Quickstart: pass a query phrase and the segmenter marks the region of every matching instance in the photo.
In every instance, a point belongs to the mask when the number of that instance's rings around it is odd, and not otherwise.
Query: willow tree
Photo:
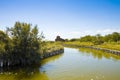
[[[11,54],[13,49],[11,48],[13,48],[12,45],[11,40],[6,33],[0,30],[0,66],[1,68],[3,66],[3,62],[5,66],[7,63],[8,61],[9,63],[10,58],[10,54]]]
[[[32,27],[31,24],[16,22],[14,26],[15,27],[13,27],[9,29],[8,28],[9,35],[12,40],[13,45],[14,44],[13,48],[12,57],[11,55],[12,59],[15,59],[12,64],[17,65],[22,64],[20,65],[24,65],[39,64],[40,62],[40,48],[42,37],[38,35],[38,30],[37,26],[33,26],[35,27],[31,28]]]
[[[0,54],[7,54],[11,52],[12,50],[12,45],[11,40],[6,33],[0,30]]]
[[[2,31],[0,31],[0,55],[5,53],[5,51],[6,43],[5,45],[6,40],[6,36],[4,32]]]

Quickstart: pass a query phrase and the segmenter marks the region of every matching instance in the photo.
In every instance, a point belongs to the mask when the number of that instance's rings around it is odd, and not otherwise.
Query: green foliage
[[[118,42],[106,42],[100,45],[96,45],[95,47],[105,48],[115,50],[119,50],[120,52],[120,43]]]
[[[95,45],[99,45],[104,43],[103,36],[102,36],[99,34],[98,33],[95,37],[94,41],[93,39],[93,44]]]
[[[109,35],[101,36],[100,34],[94,35],[96,36],[87,35],[78,39],[77,39],[74,38],[68,41],[72,42],[78,41],[83,42],[91,42],[95,45],[100,45],[104,43],[105,42],[116,42],[120,41],[120,33],[116,32],[111,33],[113,34],[107,34]]]
[[[63,43],[69,45],[70,45],[74,47],[75,46],[92,46],[101,48],[105,48],[115,50],[120,50],[120,33],[116,32],[111,33],[113,34],[107,34],[109,35],[102,36],[99,34],[98,34],[94,36],[88,35],[80,38],[73,41],[71,41],[69,40],[70,41]]]
[[[11,52],[12,48],[12,45],[10,41],[12,40],[8,37],[8,35],[2,31],[0,31],[0,52],[1,56],[3,54],[8,54],[6,53]]]
[[[94,44],[91,42],[84,42],[76,41],[72,42],[71,41],[67,42],[64,42],[65,45],[78,46],[92,46]]]
[[[32,29],[31,26],[32,25],[25,23],[16,22],[14,26],[15,27],[9,28],[8,27],[6,32],[8,33],[4,33],[3,31],[0,31],[0,54],[5,54],[5,53],[9,55],[7,55],[9,60],[11,61],[11,65],[24,65],[39,64],[40,62],[40,50],[42,50],[41,48],[43,35],[41,33],[40,37],[38,34],[38,30],[37,26],[34,26]]]
[[[103,43],[104,41],[103,40],[103,36],[102,36],[99,34],[95,35],[97,36],[92,36],[88,35],[80,38],[80,41],[83,42],[91,42],[95,45],[99,45]]]
[[[91,42],[95,40],[95,37],[94,36],[86,35],[88,36],[81,37],[80,40],[82,42]]]
[[[45,44],[43,48],[44,48],[44,53],[47,53],[52,52],[58,50],[63,49],[63,45],[62,47],[61,42],[51,42],[47,41],[49,42],[45,42]]]
[[[120,33],[116,32],[112,32],[114,33],[106,35],[104,37],[104,42],[116,42],[120,41]]]
[[[92,43],[95,45],[100,45],[104,43],[102,40],[97,40]]]

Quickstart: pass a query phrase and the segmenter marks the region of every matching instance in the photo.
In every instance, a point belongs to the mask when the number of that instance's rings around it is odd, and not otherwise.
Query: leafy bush
[[[10,65],[26,65],[39,64],[40,62],[40,53],[42,42],[43,35],[40,35],[39,37],[38,32],[37,26],[34,26],[32,29],[31,26],[32,25],[25,23],[16,22],[14,26],[15,27],[9,28],[8,27],[6,32],[8,33],[4,33],[3,31],[0,31],[0,45],[1,51],[0,49],[0,54],[4,54],[4,56],[8,56],[8,57],[6,60],[5,57],[3,61],[10,62]]]

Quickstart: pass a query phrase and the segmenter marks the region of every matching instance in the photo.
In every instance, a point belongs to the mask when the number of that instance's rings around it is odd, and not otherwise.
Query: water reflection
[[[47,58],[43,60],[42,59],[41,65],[43,65],[49,62],[52,62],[58,59],[63,56],[63,52],[62,54],[57,55]]]
[[[9,80],[7,79],[12,80],[38,80],[38,79],[41,80],[42,77],[42,79],[43,80],[43,79],[48,80],[46,73],[44,72],[39,71],[39,68],[37,67],[25,67],[19,68],[21,67],[13,67],[11,68],[0,68],[0,80]],[[37,79],[36,78],[37,75]]]
[[[119,77],[120,71],[119,69],[120,65],[120,56],[115,55],[96,50],[84,48],[80,48],[78,52],[78,49],[69,48],[65,48],[64,53],[65,54],[58,55],[42,60],[41,65],[40,67],[34,67],[16,68],[4,68],[6,69],[0,68],[0,80],[120,80],[120,75]]]
[[[95,58],[102,59],[103,58],[116,60],[120,60],[120,56],[110,53],[108,53],[101,51],[87,48],[79,48],[79,51],[88,56],[92,56],[91,55]]]
[[[0,80],[9,80],[7,79],[12,80],[48,80],[48,78],[45,71],[44,70],[44,69],[40,67],[34,67],[36,66],[32,67],[21,67],[23,68],[19,67],[13,67],[9,68],[11,67],[0,68]],[[62,55],[61,53],[60,55],[52,56],[54,57],[47,58],[43,60],[42,59],[41,66],[47,63],[55,60],[61,57]]]

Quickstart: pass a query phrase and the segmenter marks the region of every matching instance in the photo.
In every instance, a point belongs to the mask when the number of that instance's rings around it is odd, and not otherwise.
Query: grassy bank
[[[118,42],[110,42],[108,43],[104,43],[100,45],[95,45],[95,47],[106,48],[107,49],[116,50],[120,51],[120,43]]]
[[[76,41],[70,42],[71,41],[67,42],[65,42],[63,43],[67,45],[71,45],[82,46],[93,46],[93,43],[91,42],[84,42]]]
[[[73,46],[71,45],[78,46],[91,46],[99,48],[103,48],[107,49],[116,50],[120,51],[120,42],[104,42],[104,43],[99,45],[95,45],[91,42],[82,42],[78,41],[75,41],[71,42],[67,42],[63,43],[66,45],[70,45]]]
[[[108,59],[112,58],[112,59],[116,60],[120,60],[120,56],[119,56],[112,54],[105,54],[107,53],[100,50],[99,51],[97,50],[92,49],[88,48],[79,48],[79,51],[83,53],[85,55],[91,55],[95,58],[102,59],[104,57]]]
[[[41,55],[41,59],[42,59],[56,55],[60,54],[64,52],[64,47],[61,45],[55,42],[45,42],[43,47],[42,45],[42,47],[43,49],[39,51],[43,51],[39,53],[43,53]]]
[[[52,52],[57,50],[64,49],[64,47],[58,43],[54,42],[45,42],[45,44],[43,48],[43,54],[46,53]]]

